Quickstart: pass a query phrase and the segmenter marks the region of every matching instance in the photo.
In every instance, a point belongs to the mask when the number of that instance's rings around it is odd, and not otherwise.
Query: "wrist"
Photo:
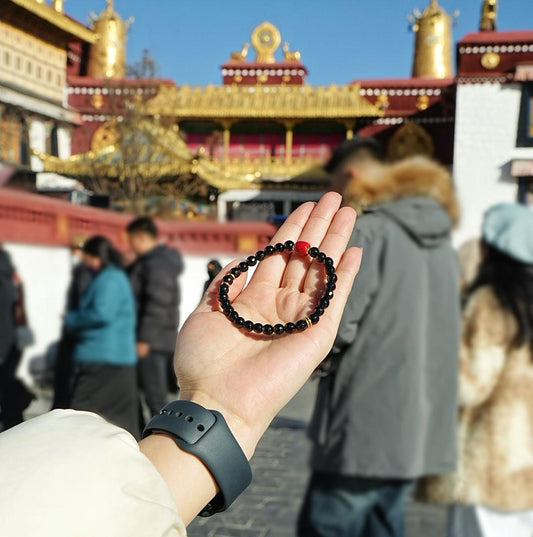
[[[200,405],[207,409],[217,411],[221,413],[232,433],[248,460],[252,458],[259,440],[264,432],[264,429],[253,424],[250,424],[243,418],[230,411],[213,398],[197,391],[187,394],[182,391],[180,394],[180,400],[187,400]]]

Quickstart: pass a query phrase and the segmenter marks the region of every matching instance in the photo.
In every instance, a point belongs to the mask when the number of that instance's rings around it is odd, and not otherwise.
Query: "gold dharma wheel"
[[[264,22],[256,27],[253,32],[251,38],[252,44],[257,53],[256,62],[263,63],[274,63],[275,61],[274,53],[279,48],[281,41],[281,35],[277,27],[269,22]]]
[[[114,145],[118,140],[118,133],[114,122],[106,122],[97,129],[94,133],[91,140],[91,150],[95,151],[106,147]]]

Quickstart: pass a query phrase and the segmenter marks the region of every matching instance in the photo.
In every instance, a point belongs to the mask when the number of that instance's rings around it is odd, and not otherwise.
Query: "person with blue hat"
[[[459,421],[459,465],[456,473],[423,480],[419,486],[418,497],[423,500],[452,504],[448,536],[455,537],[482,535],[486,537],[498,536],[529,537],[533,534],[533,260],[533,211],[525,206],[511,203],[500,203],[485,212],[482,228],[482,261],[476,278],[468,291],[464,312],[460,358]],[[468,505],[473,505],[475,517],[469,518],[476,528],[467,527],[465,513]]]

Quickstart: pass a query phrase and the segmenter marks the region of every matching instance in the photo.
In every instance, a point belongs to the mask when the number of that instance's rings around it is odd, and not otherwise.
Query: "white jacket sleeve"
[[[95,414],[70,410],[55,410],[0,434],[0,536],[70,537],[77,536],[121,537],[186,537],[186,532],[168,487],[153,465],[139,450],[138,444],[129,433],[110,424]]]

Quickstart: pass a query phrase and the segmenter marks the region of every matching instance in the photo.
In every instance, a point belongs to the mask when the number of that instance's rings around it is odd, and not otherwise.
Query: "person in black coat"
[[[54,397],[52,405],[52,409],[63,408],[69,408],[71,402],[73,375],[73,371],[74,367],[72,358],[75,342],[75,338],[73,334],[63,329],[57,350],[54,366]],[[89,267],[82,262],[82,250],[86,240],[84,235],[77,234],[73,236],[70,246],[71,259],[72,265],[71,280],[67,293],[65,310],[70,311],[78,309],[80,299],[83,294],[92,280],[93,274]]]
[[[3,428],[7,429],[22,422],[22,407],[20,403],[19,382],[16,377],[16,371],[20,356],[17,344],[15,309],[17,301],[17,290],[15,280],[15,270],[8,253],[0,246],[0,406]]]
[[[137,256],[136,261],[130,266],[130,277],[137,305],[137,352],[139,359],[139,383],[147,405],[152,415],[157,414],[166,403],[172,360],[176,339],[179,319],[178,312],[180,297],[178,278],[184,268],[180,252],[158,243],[158,229],[150,217],[139,217],[128,224],[127,231],[131,247]]]

